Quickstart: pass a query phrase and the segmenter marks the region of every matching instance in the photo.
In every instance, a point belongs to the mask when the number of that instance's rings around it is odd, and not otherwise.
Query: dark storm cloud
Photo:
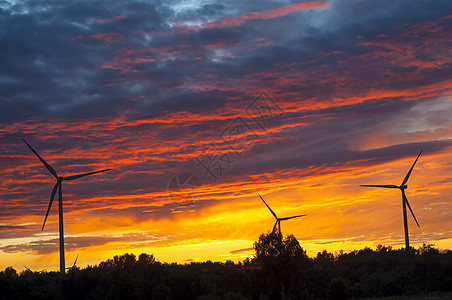
[[[0,37],[2,46],[2,55],[0,59],[2,90],[2,122],[19,120],[35,115],[51,116],[56,118],[86,116],[92,111],[94,115],[114,115],[117,109],[123,109],[123,99],[106,94],[101,88],[104,76],[109,77],[98,68],[113,49],[92,36],[97,33],[115,33],[129,36],[133,32],[160,30],[165,10],[156,11],[156,4],[132,3],[125,6],[119,3],[74,2],[61,5],[54,3],[32,1],[16,5],[4,12],[0,21],[2,23]],[[96,19],[112,17],[116,10],[130,14],[126,19],[105,23],[96,23]],[[134,46],[133,39],[128,39],[126,44]],[[75,37],[83,37],[80,43]]]
[[[368,1],[352,2],[335,1],[330,9],[318,12],[317,19],[307,14],[289,14],[271,21],[261,20],[250,20],[240,26],[194,30],[186,34],[174,32],[170,21],[184,18],[217,20],[222,17],[244,15],[251,12],[276,9],[284,5],[273,2],[247,3],[240,2],[224,4],[215,3],[178,11],[176,2],[159,3],[129,2],[82,2],[62,3],[42,1],[30,1],[18,3],[3,10],[1,19],[2,69],[0,78],[3,91],[1,104],[2,122],[13,122],[37,115],[54,118],[83,118],[120,115],[126,110],[137,109],[154,112],[183,110],[188,111],[200,108],[215,109],[224,105],[224,99],[229,94],[216,90],[200,94],[182,87],[187,78],[203,78],[208,74],[215,74],[227,81],[266,70],[276,63],[308,62],[321,52],[342,51],[352,54],[362,53],[366,48],[356,43],[356,35],[363,35],[365,40],[383,33],[387,34],[397,26],[405,23],[437,18],[444,14],[446,2],[434,7],[426,0],[413,5],[407,1],[395,4],[388,1],[376,4]],[[206,45],[217,43],[220,39],[231,45],[235,59],[211,60],[215,55]],[[129,50],[139,50],[135,58],[155,59],[154,63],[145,63],[132,64],[121,61],[120,56]],[[270,45],[253,49],[248,41],[266,36]],[[162,60],[165,51],[171,53],[178,52],[176,59]],[[325,64],[336,64],[335,58],[323,59]],[[129,101],[143,95],[146,100],[139,102]],[[117,66],[107,68],[116,59]],[[133,56],[126,56],[122,57],[133,61]]]

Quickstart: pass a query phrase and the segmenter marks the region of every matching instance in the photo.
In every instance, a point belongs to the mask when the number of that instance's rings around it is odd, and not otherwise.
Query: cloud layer
[[[50,236],[43,236],[40,231],[54,179],[22,141],[23,137],[63,176],[107,168],[114,170],[63,184],[65,223],[71,249],[90,249],[103,258],[102,246],[108,244],[118,252],[175,250],[167,260],[204,259],[239,254],[250,247],[259,234],[272,228],[272,217],[256,196],[259,192],[282,213],[307,213],[310,218],[286,223],[282,231],[294,233],[313,252],[331,244],[336,249],[381,243],[403,245],[399,194],[357,188],[362,183],[399,184],[418,152],[424,151],[410,181],[409,198],[422,227],[413,233],[413,243],[442,241],[452,238],[449,201],[452,136],[451,67],[452,15],[450,2],[413,1],[306,1],[215,2],[209,1],[124,2],[82,1],[67,3],[42,1],[0,2],[0,66],[0,167],[0,256],[31,252],[30,257],[56,252],[57,209],[53,207],[45,229]],[[171,185],[180,173],[194,175],[188,182],[183,190]],[[202,255],[189,249],[208,245]]]

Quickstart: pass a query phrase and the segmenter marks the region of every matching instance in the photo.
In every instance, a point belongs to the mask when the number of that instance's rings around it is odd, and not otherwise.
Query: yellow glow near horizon
[[[142,253],[153,254],[160,262],[219,261],[231,260],[238,261],[254,255],[252,248],[260,233],[271,230],[276,220],[255,193],[232,198],[199,210],[186,210],[160,219],[148,218],[137,220],[133,216],[112,214],[100,218],[89,211],[69,213],[65,216],[66,243],[74,238],[78,241],[86,240],[86,245],[75,245],[66,251],[66,265],[70,266],[79,253],[78,266],[92,265],[124,253],[133,253],[137,256]],[[404,241],[400,190],[361,188],[358,184],[399,184],[413,160],[405,159],[365,170],[354,170],[300,180],[295,177],[285,179],[285,188],[278,188],[270,183],[264,186],[268,191],[262,190],[261,194],[274,211],[281,217],[299,214],[309,214],[305,217],[281,222],[283,234],[293,233],[311,258],[323,250],[332,252],[357,250],[367,247],[375,248],[378,244],[391,245],[395,248],[404,247]],[[438,221],[443,228],[452,228],[452,222],[443,209],[451,207],[444,197],[450,194],[452,189],[447,184],[433,183],[436,179],[448,174],[449,155],[445,153],[432,156],[424,156],[418,163],[408,184],[407,196],[421,225],[419,229],[409,215],[409,229],[411,245],[416,246],[431,242],[441,249],[452,249],[452,237],[438,233]],[[10,265],[21,271],[25,266],[37,270],[58,270],[58,253],[25,253],[18,250],[14,252],[1,252],[0,270]],[[34,237],[12,238],[2,240],[4,244],[17,245],[32,242],[38,238],[42,240],[54,240],[58,238],[56,214],[51,214],[47,230],[43,232],[39,231],[40,224],[23,217],[19,220],[23,224],[28,222],[37,229]],[[90,245],[90,239],[105,238],[100,245]]]

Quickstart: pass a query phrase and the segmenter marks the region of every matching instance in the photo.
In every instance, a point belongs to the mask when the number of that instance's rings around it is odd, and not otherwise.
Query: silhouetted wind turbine
[[[60,272],[64,274],[65,272],[64,246],[63,220],[62,185],[62,180],[72,180],[80,178],[86,176],[107,171],[112,169],[106,169],[98,171],[69,176],[66,177],[58,176],[56,171],[30,146],[25,140],[23,140],[31,150],[46,167],[49,171],[57,180],[57,181],[52,191],[49,204],[44,221],[42,227],[43,231],[50,209],[57,191],[58,189],[59,195],[59,232],[60,264]]]
[[[402,203],[403,211],[404,225],[405,239],[406,249],[410,248],[409,247],[409,242],[408,227],[407,216],[406,207],[407,205],[418,227],[420,227],[411,207],[405,194],[405,190],[408,186],[406,184],[418,159],[422,153],[422,151],[420,151],[420,152],[410,169],[406,175],[401,185],[400,186],[394,185],[361,185],[361,186],[365,187],[369,187],[392,188],[396,188],[401,190],[402,196]]]
[[[66,267],[66,269],[74,269],[76,267],[76,263],[78,259],[79,255],[79,253],[76,257],[76,258],[72,267]]]
[[[26,269],[27,270],[33,273],[35,273],[33,271],[26,266],[24,264],[24,266]],[[39,271],[35,271],[38,273],[42,273],[46,271],[46,269],[43,269]]]
[[[287,220],[304,216],[306,216],[306,214],[305,214],[294,216],[282,218],[278,218],[276,214],[269,206],[261,196],[259,194],[259,196],[264,203],[270,211],[275,218],[276,220],[275,224],[273,228],[272,233],[274,233],[277,225],[278,227],[278,232],[281,236],[281,231],[280,222],[286,220]]]

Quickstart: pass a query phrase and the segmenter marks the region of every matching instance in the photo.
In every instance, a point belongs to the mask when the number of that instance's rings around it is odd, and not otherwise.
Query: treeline
[[[63,276],[57,272],[34,272],[26,269],[19,274],[10,267],[0,272],[0,299],[200,299],[335,299],[415,295],[433,292],[452,293],[452,251],[441,253],[431,245],[427,244],[417,249],[395,250],[390,247],[378,246],[376,250],[368,248],[335,255],[326,251],[317,254],[316,258],[309,258],[296,239],[291,234],[283,239],[277,234],[262,234],[254,245],[256,252],[255,257],[238,263],[228,261],[224,263],[216,262],[193,262],[187,265],[159,263],[152,255],[142,254],[138,257],[132,254],[117,256],[99,264],[81,269],[77,267],[72,268]]]

